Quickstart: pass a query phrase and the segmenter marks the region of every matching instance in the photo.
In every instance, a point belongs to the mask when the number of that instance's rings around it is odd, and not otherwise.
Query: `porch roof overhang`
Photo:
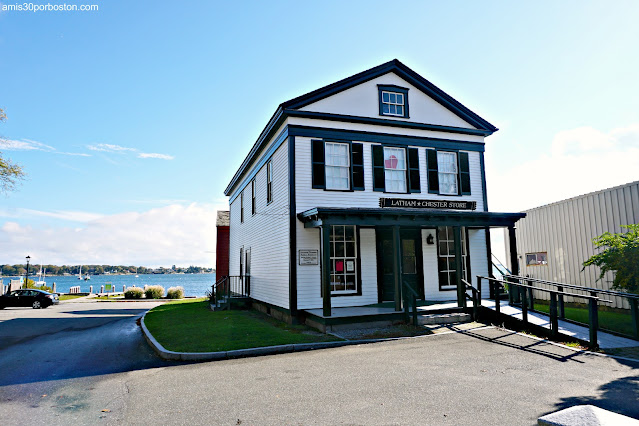
[[[527,213],[508,213],[422,209],[363,208],[314,207],[298,214],[298,219],[303,223],[305,228],[314,228],[329,225],[391,226],[393,225],[411,227],[452,226],[477,227],[512,227],[520,219],[525,217]]]

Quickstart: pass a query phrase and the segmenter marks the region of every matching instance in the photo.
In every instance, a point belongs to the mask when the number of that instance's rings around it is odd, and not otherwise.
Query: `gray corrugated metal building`
[[[610,272],[601,280],[597,280],[600,272],[598,267],[590,266],[582,271],[582,263],[596,252],[592,240],[607,231],[613,233],[624,232],[623,225],[639,223],[639,180],[627,184],[583,195],[525,211],[527,217],[518,221],[516,233],[518,254],[521,275],[527,275],[540,279],[574,284],[610,290],[614,276]],[[629,309],[626,299],[606,297],[613,300],[614,304],[609,306]],[[547,298],[541,291],[536,297]]]

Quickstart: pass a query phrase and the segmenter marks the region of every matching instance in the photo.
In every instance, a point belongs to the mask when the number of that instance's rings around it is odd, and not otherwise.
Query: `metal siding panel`
[[[637,184],[632,186],[631,189],[632,200],[633,220],[633,224],[635,224],[639,223],[639,183]]]

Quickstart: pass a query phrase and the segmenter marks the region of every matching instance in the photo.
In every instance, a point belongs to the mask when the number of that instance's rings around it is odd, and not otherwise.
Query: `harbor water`
[[[79,280],[77,276],[47,276],[45,281],[47,286],[51,287],[54,282],[56,283],[56,292],[61,293],[68,293],[71,286],[80,286],[81,292],[88,292],[91,285],[94,292],[99,292],[101,285],[112,284],[116,292],[121,292],[124,286],[129,287],[133,286],[140,287],[147,285],[161,285],[166,290],[171,287],[180,286],[184,288],[185,296],[204,296],[207,290],[210,290],[215,281],[215,273],[203,273],[199,274],[140,274],[136,279],[135,275],[93,275],[89,281]],[[5,286],[8,285],[11,279],[20,279],[16,277],[1,276]],[[30,275],[28,279],[36,281],[37,277]]]

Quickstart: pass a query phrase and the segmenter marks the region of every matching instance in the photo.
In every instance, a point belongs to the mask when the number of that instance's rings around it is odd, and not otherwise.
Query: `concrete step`
[[[464,313],[447,313],[445,314],[426,314],[418,315],[417,319],[419,325],[449,324],[454,323],[467,322],[471,320],[470,314]]]

